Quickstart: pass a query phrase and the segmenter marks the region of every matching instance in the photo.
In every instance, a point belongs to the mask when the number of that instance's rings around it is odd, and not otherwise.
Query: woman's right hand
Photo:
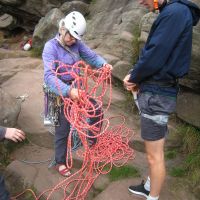
[[[76,88],[71,88],[70,92],[69,93],[69,97],[74,101],[78,101],[80,97],[79,93],[80,95],[80,90],[79,90]]]

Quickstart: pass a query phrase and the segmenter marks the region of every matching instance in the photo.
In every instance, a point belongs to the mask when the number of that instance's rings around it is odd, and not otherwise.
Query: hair
[[[60,35],[62,31],[62,30],[66,30],[65,25],[64,19],[61,19],[59,22],[59,26],[58,31]],[[68,30],[67,29],[67,31],[68,31]]]

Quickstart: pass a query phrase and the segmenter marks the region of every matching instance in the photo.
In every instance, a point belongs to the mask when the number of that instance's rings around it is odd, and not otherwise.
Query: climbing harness
[[[44,83],[43,85],[44,97],[44,125],[47,126],[59,126],[59,122],[58,119],[60,111],[61,103],[61,98],[55,94],[56,93],[51,92],[50,88]]]

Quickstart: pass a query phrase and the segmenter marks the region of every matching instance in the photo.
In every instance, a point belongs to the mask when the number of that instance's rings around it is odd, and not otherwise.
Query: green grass
[[[0,45],[2,45],[4,41],[4,35],[2,31],[0,31]]]
[[[140,44],[138,39],[140,35],[140,32],[139,25],[135,25],[137,26],[134,26],[133,33],[133,37],[134,35],[132,43],[133,49],[133,58],[132,63],[134,64],[136,63],[138,59],[139,53],[140,49],[139,51],[139,46]]]
[[[165,152],[165,159],[167,160],[174,159],[177,155],[178,151],[177,153],[177,150],[173,149],[175,150],[169,150]]]
[[[200,169],[199,168],[192,171],[192,173],[189,173],[189,177],[191,177],[192,183],[193,186],[197,186],[197,188],[200,184]]]
[[[30,53],[32,57],[41,58],[42,56],[43,47],[38,47],[40,48],[32,48],[30,52]]]
[[[98,1],[96,0],[89,0],[90,5],[91,4],[94,4]]]
[[[195,168],[199,168],[200,170],[200,152],[196,151],[198,152],[194,152],[194,153],[188,155],[186,159],[186,164],[187,168],[191,170],[191,171],[197,169]]]
[[[109,179],[112,181],[114,181],[126,178],[133,177],[139,177],[140,175],[137,169],[131,166],[124,166],[119,168],[117,167],[113,167],[111,171],[108,175],[109,175]]]
[[[171,176],[176,177],[181,177],[186,176],[187,172],[187,170],[181,167],[175,167],[177,168],[172,168],[169,173],[170,173]]]
[[[10,159],[10,154],[17,149],[21,147],[25,144],[28,144],[29,143],[27,139],[22,142],[18,143],[11,142],[13,141],[6,140],[2,143],[0,145],[0,150],[1,154],[0,159],[0,164],[5,167],[6,166],[9,164],[10,164],[11,160]]]
[[[184,125],[179,126],[177,130],[177,133],[182,141],[182,144],[180,149],[179,150],[182,155],[183,155],[184,161],[183,166],[176,166],[178,167],[172,169],[170,173],[173,176],[181,177],[187,175],[188,179],[190,180],[192,185],[199,185],[200,183],[200,130],[196,128],[186,124],[182,124]]]
[[[197,129],[191,126],[184,125],[180,127],[180,131],[182,132],[183,140],[183,150],[187,153],[191,154],[195,153],[200,152],[200,130]]]

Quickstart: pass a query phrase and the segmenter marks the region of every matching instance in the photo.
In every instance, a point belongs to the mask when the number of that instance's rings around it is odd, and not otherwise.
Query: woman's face
[[[64,41],[65,45],[70,46],[76,43],[76,38],[75,38],[68,32],[67,32],[64,37]]]

